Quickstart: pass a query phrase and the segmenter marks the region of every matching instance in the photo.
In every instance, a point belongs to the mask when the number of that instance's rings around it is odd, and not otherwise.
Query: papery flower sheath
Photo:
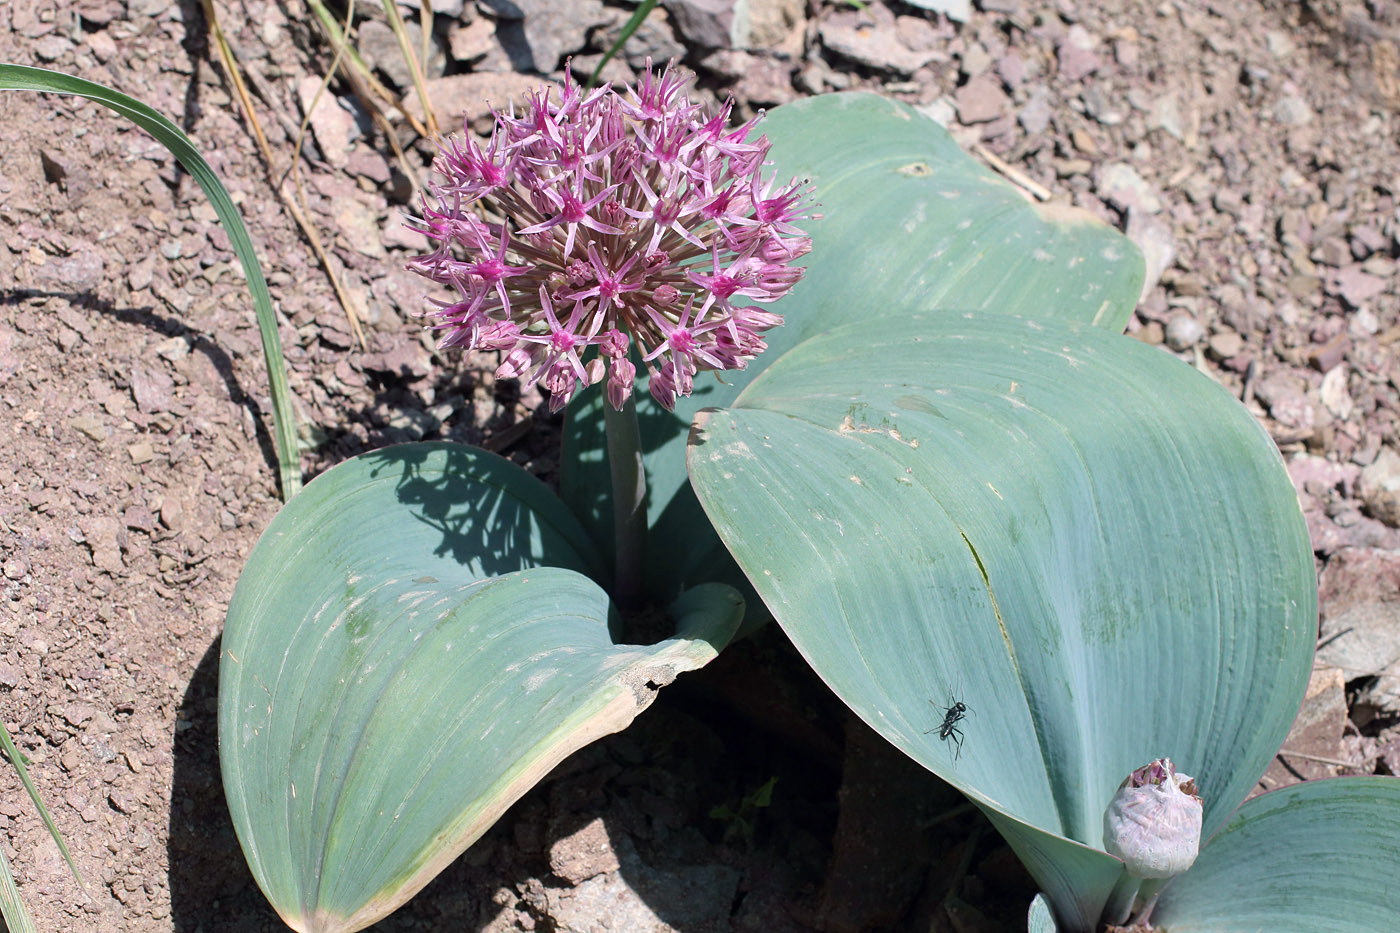
[[[566,70],[564,84],[528,95],[521,113],[495,111],[495,128],[483,147],[469,137],[445,141],[433,166],[443,181],[430,185],[421,216],[410,222],[428,236],[434,248],[408,268],[456,291],[456,301],[432,301],[441,346],[503,352],[497,375],[548,389],[551,410],[558,410],[582,387],[605,380],[607,401],[620,410],[631,395],[636,372],[632,349],[648,369],[651,394],[668,410],[692,390],[695,375],[701,371],[740,369],[766,348],[763,333],[782,323],[782,316],[762,308],[787,294],[805,270],[790,264],[810,251],[810,240],[797,225],[812,216],[805,182],[765,177],[768,138],[750,139],[758,118],[730,129],[730,103],[709,115],[685,93],[690,79],[669,67],[656,74],[649,65],[635,86],[620,93],[608,87],[585,93]]]
[[[1132,772],[1122,783],[1105,812],[1103,822],[1105,851],[1123,860],[1129,874],[1137,878],[1169,878],[1184,871],[1192,865],[1199,851],[1203,822],[1203,804],[1192,777],[1176,772],[1171,759],[1158,759]]]

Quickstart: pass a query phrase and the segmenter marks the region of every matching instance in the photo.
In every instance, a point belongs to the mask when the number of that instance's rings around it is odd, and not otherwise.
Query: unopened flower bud
[[[1203,807],[1193,778],[1176,772],[1170,759],[1163,758],[1133,771],[1121,785],[1104,813],[1104,850],[1123,861],[1129,874],[1138,878],[1169,878],[1188,869],[1197,858],[1202,830]]]

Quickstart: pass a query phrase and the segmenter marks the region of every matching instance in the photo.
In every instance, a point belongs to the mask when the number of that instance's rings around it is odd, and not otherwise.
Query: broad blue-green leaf
[[[593,548],[579,525],[547,488],[512,463],[478,450],[441,443],[394,447],[349,461],[321,475],[279,513],[256,546],[234,593],[222,645],[220,679],[220,750],[226,797],[252,873],[278,912],[295,929],[325,933],[363,929],[411,897],[565,756],[588,742],[625,727],[676,674],[705,664],[733,634],[743,602],[727,587],[697,588],[672,607],[679,635],[649,648],[615,643],[609,597],[591,580]]]
[[[1150,919],[1175,933],[1252,933],[1259,930],[1286,930],[1301,933],[1367,933],[1398,928],[1400,914],[1400,780],[1393,777],[1357,777],[1315,781],[1270,792],[1246,802],[1223,829],[1206,846],[1190,870],[1167,884]]]
[[[814,240],[806,275],[790,296],[773,306],[787,322],[767,335],[769,349],[745,370],[697,378],[695,393],[669,414],[650,401],[644,382],[637,389],[649,484],[648,514],[657,541],[682,542],[681,548],[657,547],[647,576],[657,595],[667,598],[689,582],[715,578],[733,565],[706,528],[684,472],[684,440],[693,417],[700,408],[728,406],[747,384],[787,350],[830,328],[873,318],[941,308],[1067,318],[1122,331],[1140,292],[1144,271],[1137,249],[1122,235],[1075,208],[1030,203],[1012,186],[960,150],[943,128],[908,106],[866,92],[815,97],[779,107],[760,126],[773,142],[771,170],[779,179],[810,178],[822,217],[805,225]],[[561,492],[601,541],[609,540],[611,525],[606,464],[602,464],[602,400],[596,391],[574,402],[565,437]]]
[[[1102,813],[1123,776],[1163,755],[1197,778],[1205,799],[1207,833],[1218,827],[1248,792],[1288,730],[1308,675],[1317,609],[1311,549],[1290,481],[1268,436],[1239,404],[1197,371],[1153,348],[1093,326],[999,315],[931,313],[873,320],[815,336],[771,366],[728,410],[701,413],[688,458],[696,492],[724,541],[797,648],[840,698],[883,736],[977,801],[1016,848],[1070,930],[1092,925],[1113,882],[1115,861],[1100,852]],[[961,750],[937,730],[950,692],[968,706]]]
[[[1059,933],[1059,928],[1056,923],[1050,906],[1043,894],[1038,894],[1033,900],[1028,912],[1027,933]]]

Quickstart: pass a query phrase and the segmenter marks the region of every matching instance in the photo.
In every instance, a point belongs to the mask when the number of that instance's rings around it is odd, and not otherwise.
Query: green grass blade
[[[4,929],[9,933],[37,933],[37,930],[19,895],[8,859],[0,849],[0,916],[3,920]]]
[[[0,746],[15,769],[46,827],[57,844],[79,886],[86,890],[86,885],[66,844],[35,786],[29,774],[23,758],[15,746],[7,729],[0,722]],[[9,874],[7,865],[5,874]]]
[[[273,308],[265,280],[246,227],[225,188],[189,138],[175,124],[150,107],[102,85],[76,77],[29,66],[0,63],[0,90],[26,90],[75,95],[96,101],[137,124],[165,146],[204,191],[224,227],[243,268],[254,303],[268,373],[275,441],[284,500],[291,498],[301,487],[296,427]]]
[[[601,59],[586,83],[585,88],[592,88],[596,83],[603,69],[641,25],[657,4],[658,0],[644,0],[639,5],[622,29],[617,39]]]

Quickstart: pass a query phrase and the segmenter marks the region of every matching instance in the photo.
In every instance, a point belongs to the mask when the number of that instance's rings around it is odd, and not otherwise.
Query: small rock
[[[116,520],[108,516],[95,516],[87,517],[81,532],[82,540],[89,548],[94,566],[110,574],[116,574],[122,572],[124,568],[119,541],[119,528]]]
[[[1336,418],[1344,421],[1350,417],[1354,409],[1354,403],[1348,391],[1348,367],[1343,364],[1335,367],[1325,374],[1319,390],[1324,407]]]
[[[91,416],[78,416],[68,420],[68,424],[71,428],[99,443],[105,440],[106,436],[105,428],[101,421]]]
[[[1126,163],[1112,162],[1103,166],[1099,173],[1097,192],[1105,200],[1124,211],[1134,208],[1155,214],[1161,211],[1162,203],[1154,188],[1140,176],[1136,170]]]
[[[1027,134],[1033,136],[1043,132],[1048,128],[1052,117],[1052,110],[1049,91],[1042,87],[1036,87],[1032,92],[1026,106],[1022,109],[1017,118]]]
[[[1375,678],[1365,689],[1365,702],[1391,712],[1400,712],[1400,554],[1372,548],[1342,548],[1329,559],[1320,576],[1319,595],[1321,614],[1319,661],[1341,668],[1346,681]]]
[[[1287,32],[1280,30],[1270,30],[1265,33],[1266,44],[1271,55],[1281,60],[1289,58],[1296,50],[1296,45],[1292,38]]]
[[[1360,265],[1351,265],[1339,271],[1329,291],[1340,296],[1349,305],[1355,308],[1360,307],[1383,292],[1387,284],[1385,280],[1364,271]]]
[[[153,446],[149,441],[139,441],[128,446],[129,455],[133,464],[140,465],[151,462],[155,457]]]
[[[962,54],[960,64],[963,75],[969,79],[979,76],[988,70],[992,64],[991,56],[980,42],[972,42]]]
[[[836,53],[872,68],[910,75],[925,65],[943,58],[945,54],[935,45],[918,51],[905,44],[894,14],[882,5],[870,4],[862,10],[841,9],[829,16],[818,29],[823,45]]]
[[[966,125],[989,122],[998,118],[1009,108],[1010,98],[1004,93],[996,80],[986,76],[977,76],[956,91],[954,96],[960,122]]]
[[[322,85],[322,78],[309,74],[297,87],[303,114],[310,110],[310,123],[316,140],[327,162],[337,166],[343,166],[348,158],[354,140],[359,134],[354,117],[336,102],[335,95],[328,89],[316,96]]]
[[[116,43],[107,31],[101,30],[90,33],[86,37],[86,42],[89,50],[99,63],[105,63],[114,57],[117,53]]]
[[[431,0],[431,8],[436,17],[447,19],[462,19],[466,10],[465,0]],[[421,0],[397,0],[402,6],[421,11],[422,5]]]
[[[1097,71],[1101,66],[1101,62],[1094,50],[1098,41],[1081,26],[1077,24],[1071,26],[1057,50],[1057,59],[1060,76],[1068,81],[1078,81]]]
[[[5,578],[14,581],[21,581],[29,572],[29,565],[23,558],[12,558],[4,561],[3,566],[3,574]]]
[[[449,24],[448,31],[449,52],[454,60],[461,63],[471,64],[485,57],[495,46],[496,23],[490,19],[483,17],[464,25],[456,22]]]
[[[64,37],[56,35],[50,35],[39,39],[32,44],[31,48],[36,58],[45,62],[53,62],[61,58],[72,49],[72,42]]]
[[[364,255],[380,260],[387,258],[387,252],[381,240],[381,228],[373,212],[363,204],[352,198],[342,199],[336,209],[335,220],[338,228],[352,249]]]
[[[1183,351],[1193,346],[1205,336],[1205,329],[1192,315],[1183,313],[1175,316],[1169,320],[1165,328],[1164,335],[1168,346],[1177,351]]]
[[[1312,108],[1302,98],[1295,96],[1289,96],[1281,99],[1274,105],[1273,112],[1275,121],[1286,126],[1302,126],[1312,121],[1314,115]]]
[[[527,93],[534,91],[547,82],[539,77],[512,73],[487,73],[483,72],[454,75],[426,80],[425,86],[436,113],[449,125],[458,126],[463,119],[470,125],[491,115],[492,108],[508,108],[511,103],[522,104]],[[421,108],[415,104],[416,94],[407,103],[421,117]]]
[[[175,403],[172,395],[174,386],[171,376],[161,369],[151,369],[139,366],[133,369],[131,377],[131,392],[139,410],[148,415],[171,410]]]
[[[596,818],[577,831],[558,840],[551,846],[549,855],[550,867],[554,874],[575,886],[600,874],[615,871],[620,867],[617,855],[613,848],[606,826],[601,818]]]
[[[612,23],[614,17],[599,0],[481,0],[502,19],[522,20],[524,38],[536,71],[543,73],[554,72],[565,54],[582,49],[586,44],[589,30]]]
[[[1180,112],[1179,102],[1174,94],[1168,93],[1153,99],[1149,109],[1148,128],[1161,129],[1181,143],[1185,140]]]
[[[1382,448],[1375,460],[1361,472],[1359,490],[1361,499],[1372,516],[1390,526],[1400,528],[1400,455],[1394,447],[1387,446]]]
[[[1243,338],[1235,331],[1228,329],[1224,329],[1211,337],[1209,344],[1209,350],[1212,356],[1219,361],[1237,356],[1243,350],[1244,344]]]
[[[704,49],[723,49],[736,47],[734,35],[736,0],[667,0],[666,7],[680,36]]]
[[[971,0],[906,0],[912,5],[940,13],[957,22],[967,22],[972,13],[972,7]]]
[[[1143,301],[1157,285],[1166,269],[1170,268],[1177,255],[1175,240],[1170,226],[1150,213],[1134,208],[1129,208],[1126,235],[1138,247],[1144,258],[1146,273],[1139,301]]]
[[[1298,430],[1309,430],[1316,424],[1316,413],[1306,396],[1305,385],[1299,377],[1286,370],[1278,370],[1260,379],[1255,386],[1255,396],[1269,411],[1272,417],[1284,426]]]

